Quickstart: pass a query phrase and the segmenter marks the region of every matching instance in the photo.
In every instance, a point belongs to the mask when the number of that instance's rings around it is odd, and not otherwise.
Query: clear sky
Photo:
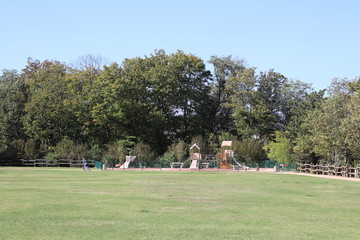
[[[148,55],[156,49],[165,49],[168,54],[179,49],[200,57],[207,62],[211,55],[225,56],[229,55],[246,60],[249,66],[257,67],[258,71],[266,71],[273,69],[290,78],[313,84],[314,88],[318,90],[328,87],[332,79],[338,77],[351,79],[360,76],[360,1],[354,0],[199,0],[130,0],[126,1],[106,0],[30,0],[0,0],[0,69],[22,69],[26,64],[27,58],[59,60],[68,63],[74,62],[78,57],[89,54],[100,55],[109,61],[121,63],[122,59]]]

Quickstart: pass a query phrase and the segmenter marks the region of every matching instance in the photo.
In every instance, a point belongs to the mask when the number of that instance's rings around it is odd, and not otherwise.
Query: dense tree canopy
[[[229,56],[224,57],[212,56],[208,62],[210,70],[202,59],[194,55],[179,51],[169,54],[162,50],[158,50],[148,56],[126,59],[121,63],[114,63],[102,66],[103,61],[101,57],[86,56],[79,59],[75,65],[70,65],[57,61],[41,61],[29,59],[24,69],[20,72],[12,70],[3,70],[0,81],[0,153],[2,157],[20,157],[49,156],[54,157],[65,154],[59,149],[71,142],[72,158],[84,154],[98,158],[122,160],[117,155],[135,152],[147,163],[161,159],[168,162],[169,158],[185,159],[184,146],[197,139],[201,139],[202,144],[209,151],[217,151],[221,140],[237,141],[239,160],[259,162],[264,160],[263,149],[267,151],[269,158],[282,162],[295,161],[343,163],[350,165],[356,164],[360,157],[359,145],[360,141],[360,80],[336,80],[325,95],[325,90],[317,92],[312,89],[310,85],[297,80],[289,79],[282,74],[271,70],[257,73],[256,68],[247,66],[246,62]]]

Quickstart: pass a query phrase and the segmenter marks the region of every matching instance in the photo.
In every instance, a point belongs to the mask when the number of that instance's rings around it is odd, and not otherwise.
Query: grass
[[[360,183],[336,180],[313,178],[304,176],[249,172],[178,172],[84,171],[71,169],[23,168],[0,168],[0,239],[88,239],[259,239],[359,239],[360,209]]]

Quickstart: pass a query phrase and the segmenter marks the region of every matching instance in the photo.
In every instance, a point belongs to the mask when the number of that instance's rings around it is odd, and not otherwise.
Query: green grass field
[[[88,239],[242,239],[360,239],[360,183],[337,180],[315,178],[304,176],[249,172],[184,172],[94,171],[86,172],[76,169],[14,168],[0,168],[0,239]]]

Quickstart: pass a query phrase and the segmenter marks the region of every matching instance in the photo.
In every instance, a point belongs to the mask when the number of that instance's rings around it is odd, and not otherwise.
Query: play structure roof
[[[222,141],[221,147],[225,147],[226,146],[231,147],[232,145],[232,141]]]
[[[191,150],[196,147],[199,151],[200,149],[200,148],[197,144],[193,144],[190,148],[190,150]]]

